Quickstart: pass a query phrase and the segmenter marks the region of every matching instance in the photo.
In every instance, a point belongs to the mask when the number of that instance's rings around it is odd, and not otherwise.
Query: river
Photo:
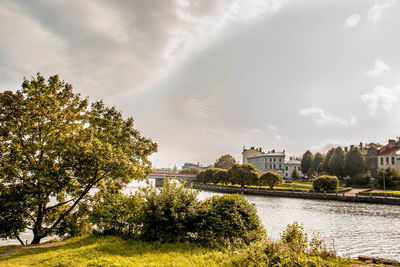
[[[400,260],[400,206],[395,206],[376,204],[367,204],[320,200],[311,200],[279,197],[257,196],[245,196],[249,201],[254,204],[269,236],[277,240],[287,225],[296,221],[302,224],[306,233],[311,237],[313,233],[319,233],[322,239],[324,239],[328,247],[335,250],[339,256],[348,256],[354,258],[360,255],[380,257],[389,259]],[[125,193],[135,192],[138,188],[139,183],[132,183],[124,189]],[[199,194],[199,199],[204,199],[220,193],[201,191]],[[1,240],[0,245],[11,244],[18,244],[17,240]],[[22,235],[23,240],[33,238],[29,232]]]

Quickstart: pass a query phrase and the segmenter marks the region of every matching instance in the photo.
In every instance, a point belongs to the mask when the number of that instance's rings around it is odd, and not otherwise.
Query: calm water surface
[[[313,233],[320,233],[320,235],[326,242],[329,247],[336,250],[337,254],[343,256],[357,257],[359,255],[366,255],[398,260],[400,260],[400,206],[381,205],[318,200],[310,200],[278,197],[258,196],[245,196],[249,201],[255,204],[258,213],[270,237],[278,239],[280,235],[287,225],[296,221],[303,224],[305,230],[311,237]],[[137,191],[139,186],[144,184],[132,183],[125,188],[124,192],[129,193]],[[199,194],[199,199],[203,199],[220,194],[212,192],[202,191]],[[15,240],[1,240],[0,245],[13,244],[18,244],[19,242]],[[32,240],[32,235],[28,232],[21,235],[23,240]]]

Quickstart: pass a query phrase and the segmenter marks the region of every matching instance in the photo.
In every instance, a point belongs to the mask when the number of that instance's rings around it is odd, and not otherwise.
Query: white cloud
[[[398,106],[398,102],[400,98],[400,85],[392,89],[388,88],[382,85],[376,87],[369,93],[361,96],[362,101],[366,103],[368,107],[369,111],[371,115],[375,115],[380,108],[386,112],[390,112],[393,111],[394,107]]]
[[[390,7],[398,1],[396,0],[375,0],[373,6],[369,9],[367,17],[369,21],[371,21],[375,23],[377,22],[381,19],[383,10]]]
[[[354,14],[350,16],[349,16],[346,21],[346,25],[349,27],[354,27],[359,24],[360,20],[361,20],[361,16],[358,14]]]
[[[373,69],[370,70],[366,72],[366,76],[367,75],[371,77],[378,77],[385,73],[385,72],[389,72],[391,70],[389,66],[387,64],[380,60],[375,60]]]
[[[350,119],[343,119],[339,118],[320,108],[312,107],[309,108],[300,110],[299,113],[303,116],[312,118],[317,126],[320,127],[327,125],[348,126],[353,126],[357,124],[356,118],[352,115]]]

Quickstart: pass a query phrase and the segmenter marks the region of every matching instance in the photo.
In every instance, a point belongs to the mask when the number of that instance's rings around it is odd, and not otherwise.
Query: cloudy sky
[[[114,105],[126,115],[135,117],[136,128],[159,144],[159,152],[151,157],[156,167],[180,166],[185,162],[213,163],[218,156],[228,153],[241,160],[242,146],[261,146],[264,150],[285,149],[288,155],[301,155],[307,149],[324,152],[332,146],[374,141],[384,143],[400,134],[400,0],[337,0],[331,1],[309,0],[125,0],[108,1],[104,0],[40,0],[34,1],[12,0],[0,0],[0,90],[17,90],[24,77],[30,77],[39,72],[45,75],[58,74],[74,86],[75,91],[93,100],[102,98],[108,105]]]

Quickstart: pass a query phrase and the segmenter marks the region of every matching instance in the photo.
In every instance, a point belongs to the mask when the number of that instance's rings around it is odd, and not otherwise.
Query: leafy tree
[[[345,174],[351,177],[353,177],[359,174],[361,174],[365,173],[366,169],[366,161],[363,154],[361,152],[358,147],[354,147],[345,155],[344,168]]]
[[[247,185],[257,185],[260,174],[259,172],[254,165],[246,163],[247,164],[235,164],[231,167],[228,169],[227,174],[232,184],[238,184],[242,186]]]
[[[317,178],[313,180],[313,186],[314,190],[321,191],[323,191],[336,190],[339,184],[339,181],[337,177],[333,176],[323,175],[324,176],[317,177]]]
[[[23,218],[25,222],[20,230],[22,231],[29,227],[33,229],[32,245],[39,243],[41,239],[55,232],[68,216],[89,200],[88,192],[101,182],[108,183],[113,182],[120,187],[134,179],[143,179],[151,170],[151,164],[146,157],[156,150],[156,144],[141,136],[133,127],[133,118],[124,119],[121,113],[114,108],[105,107],[102,102],[94,102],[88,110],[87,101],[72,92],[72,86],[60,80],[57,75],[50,77],[47,81],[39,73],[35,79],[24,80],[21,91],[14,92],[6,91],[0,94],[0,183],[11,191],[17,190],[24,202]],[[2,206],[1,210],[10,208]],[[8,236],[15,235],[9,231]]]
[[[322,164],[324,160],[324,155],[318,152],[314,154],[314,160],[313,164],[314,170],[317,174],[318,176],[319,174],[322,170]]]
[[[327,153],[322,163],[322,167],[323,171],[329,174],[332,174],[331,170],[329,168],[329,162],[333,155],[335,151],[335,148],[331,148]]]
[[[199,183],[205,184],[206,182],[206,177],[204,169],[203,171],[199,172],[196,176],[196,181]]]
[[[310,168],[307,173],[308,174],[306,174],[308,178],[314,178],[315,176],[315,172],[313,168]]]
[[[345,154],[342,148],[341,147],[337,147],[334,153],[329,161],[329,169],[332,174],[341,178],[343,178],[344,174],[344,162]]]
[[[204,171],[204,178],[206,183],[217,183],[217,179],[216,174],[219,169],[215,168],[210,168]]]
[[[291,178],[294,179],[300,179],[301,178],[299,173],[296,168],[295,168],[291,174]]]
[[[308,150],[303,154],[301,162],[301,169],[302,173],[306,174],[310,171],[309,170],[314,168],[313,166],[314,158],[313,154]]]
[[[385,187],[395,187],[398,185],[400,185],[400,173],[398,170],[389,167],[389,168],[384,169],[380,169],[378,173],[377,180],[377,184],[382,187],[383,187],[383,180],[385,180]]]
[[[279,173],[271,171],[270,171],[263,173],[260,177],[260,185],[267,185],[271,188],[275,187],[274,186],[283,182],[283,177]]]
[[[215,168],[225,169],[229,169],[232,165],[236,163],[235,158],[232,156],[228,154],[224,155],[223,155],[217,159],[214,165]]]
[[[186,168],[179,171],[180,174],[194,174],[196,175],[202,171],[202,169],[194,167],[188,167],[190,168]]]
[[[223,169],[218,169],[214,175],[216,183],[219,183],[228,184],[229,180],[228,181],[227,170]]]

